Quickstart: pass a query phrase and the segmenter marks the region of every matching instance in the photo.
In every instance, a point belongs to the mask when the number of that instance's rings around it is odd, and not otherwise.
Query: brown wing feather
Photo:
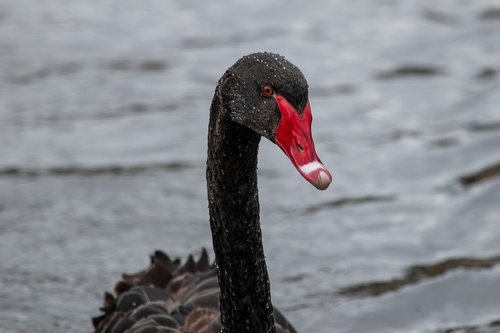
[[[115,285],[114,292],[115,296],[105,292],[103,307],[101,309],[104,313],[100,316],[92,318],[96,333],[118,333],[127,331],[127,333],[215,333],[220,332],[219,293],[216,271],[214,265],[210,263],[207,251],[203,249],[200,258],[196,261],[191,254],[182,266],[179,259],[171,260],[168,255],[160,251],[156,251],[151,257],[151,265],[146,269],[134,274],[124,274],[121,280]],[[276,333],[297,333],[294,329],[277,309],[275,309]]]

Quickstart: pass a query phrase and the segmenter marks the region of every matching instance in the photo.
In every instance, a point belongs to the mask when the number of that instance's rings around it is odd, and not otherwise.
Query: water
[[[381,0],[369,2],[321,1],[312,2],[264,1],[221,3],[194,1],[93,1],[69,3],[60,1],[0,1],[0,271],[0,332],[90,332],[90,317],[97,314],[103,291],[110,290],[120,273],[141,270],[156,247],[182,257],[210,246],[204,171],[208,109],[217,79],[240,55],[263,50],[279,52],[301,68],[309,82],[317,152],[334,175],[334,185],[322,193],[303,180],[279,149],[265,140],[261,145],[259,184],[264,238],[274,300],[300,332],[436,332],[442,329],[479,326],[482,332],[500,331],[492,322],[500,318],[500,269],[493,260],[488,268],[476,269],[460,264],[377,296],[338,294],[342,288],[401,279],[410,265],[433,265],[456,258],[473,257],[486,262],[500,253],[500,177],[491,177],[470,186],[460,186],[459,178],[500,164],[500,68],[499,1],[403,1]]]

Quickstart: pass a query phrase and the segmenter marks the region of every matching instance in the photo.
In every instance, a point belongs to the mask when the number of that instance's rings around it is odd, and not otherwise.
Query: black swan
[[[259,219],[259,206],[257,186],[257,156],[260,137],[264,136],[279,146],[289,158],[302,176],[320,190],[326,189],[332,180],[331,176],[317,156],[311,134],[312,117],[308,100],[308,85],[301,71],[282,56],[271,53],[254,53],[240,59],[228,69],[219,81],[211,104],[208,140],[207,179],[210,221],[216,265],[210,265],[206,250],[196,262],[191,255],[183,265],[178,259],[172,260],[163,252],[157,251],[151,258],[151,266],[144,271],[131,275],[124,275],[122,280],[115,285],[115,296],[105,293],[103,314],[92,321],[97,332],[115,333],[119,332],[138,333],[166,332],[207,333],[223,332],[228,333],[296,333],[295,329],[271,304],[270,287],[263,249]]]

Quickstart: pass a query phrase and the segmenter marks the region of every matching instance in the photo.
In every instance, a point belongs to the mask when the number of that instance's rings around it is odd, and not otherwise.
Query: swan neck
[[[209,129],[207,169],[207,181],[210,221],[214,249],[221,293],[220,298],[222,333],[275,333],[273,310],[271,300],[269,280],[264,256],[259,217],[259,206],[257,184],[257,156],[260,136],[247,128],[233,122],[221,112],[215,100],[211,110]]]

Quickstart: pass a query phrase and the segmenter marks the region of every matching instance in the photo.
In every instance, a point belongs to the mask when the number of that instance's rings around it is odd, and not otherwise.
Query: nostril
[[[299,144],[297,144],[297,148],[300,153],[302,153],[304,151],[303,147]]]

